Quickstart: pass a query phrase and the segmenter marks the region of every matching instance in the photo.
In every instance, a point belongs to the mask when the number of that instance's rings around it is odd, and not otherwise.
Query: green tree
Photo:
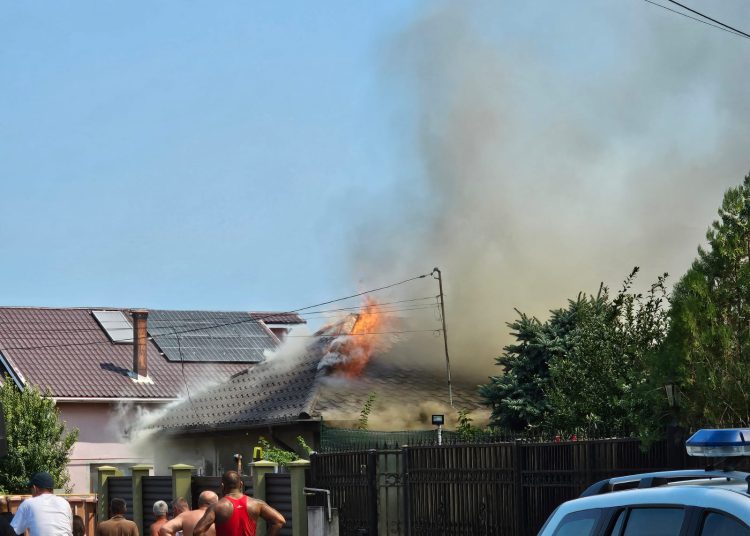
[[[503,374],[491,377],[489,383],[481,386],[479,391],[484,403],[492,408],[492,425],[507,431],[524,431],[540,427],[549,409],[546,393],[549,385],[549,374],[548,363],[553,357],[567,354],[570,345],[569,336],[575,325],[578,303],[571,301],[568,308],[552,311],[550,319],[543,323],[536,318],[517,311],[519,318],[508,325],[516,342],[505,346],[503,354],[496,359],[496,364],[503,368]]]
[[[638,272],[637,266],[626,279],[620,292],[613,299],[603,284],[596,296],[579,294],[575,300],[569,300],[567,308],[553,311],[545,323],[521,313],[517,321],[509,324],[516,342],[504,348],[504,354],[496,360],[505,373],[491,378],[489,383],[480,387],[480,393],[486,404],[492,407],[492,424],[505,431],[539,431],[550,434],[659,436],[667,415],[663,391],[655,387],[650,375],[654,352],[664,340],[668,324],[665,274],[654,283],[646,295],[632,292],[631,288]]]
[[[662,377],[676,379],[680,393],[678,418],[685,426],[707,426],[750,425],[750,174],[740,186],[730,188],[725,194],[718,213],[719,217],[707,231],[707,246],[699,248],[697,257],[688,271],[675,287],[672,298],[671,325],[667,340],[656,364],[656,373]]]
[[[545,424],[549,431],[588,436],[620,436],[637,434],[646,440],[661,435],[667,415],[664,391],[655,385],[651,373],[652,354],[664,340],[668,326],[666,274],[660,276],[645,296],[631,291],[638,270],[637,266],[626,279],[620,292],[611,300],[607,287],[601,286],[597,295],[577,300],[577,325],[570,335],[570,351],[553,358],[549,364],[550,375],[549,410]]]
[[[66,433],[64,424],[60,421],[58,411],[53,400],[41,394],[36,388],[28,386],[22,390],[17,389],[12,380],[6,376],[0,389],[0,400],[4,412],[8,450],[8,455],[0,459],[0,489],[5,493],[28,493],[27,479],[35,472],[46,471],[52,475],[57,487],[65,488],[70,479],[66,469],[71,449],[78,436],[77,429]]]

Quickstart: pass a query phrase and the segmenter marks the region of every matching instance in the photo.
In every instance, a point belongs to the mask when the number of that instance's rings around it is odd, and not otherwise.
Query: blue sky
[[[357,215],[347,210],[347,200],[387,187],[394,165],[387,124],[381,111],[380,50],[390,33],[415,13],[410,3],[363,6],[345,2],[254,3],[144,2],[64,2],[41,5],[5,4],[2,17],[2,131],[0,135],[2,286],[3,304],[56,306],[103,304],[182,308],[288,308],[317,302],[353,288],[342,259],[343,229]]]
[[[413,1],[389,2],[94,2],[4,3],[0,16],[0,292],[2,305],[136,307],[232,310],[297,308],[424,273],[437,265],[445,271],[449,325],[457,361],[490,363],[507,337],[505,326],[518,309],[542,316],[580,291],[595,292],[601,281],[615,288],[635,264],[643,268],[643,287],[667,270],[674,283],[689,266],[727,188],[740,182],[749,169],[750,110],[746,97],[748,42],[640,1]],[[747,30],[750,22],[743,0],[694,0],[692,6]],[[435,292],[432,283],[383,296],[407,299]]]

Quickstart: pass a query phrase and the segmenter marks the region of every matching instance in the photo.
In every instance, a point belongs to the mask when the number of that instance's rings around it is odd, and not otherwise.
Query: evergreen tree
[[[663,341],[667,330],[665,274],[657,280],[645,297],[630,290],[638,270],[637,266],[625,281],[622,289],[612,300],[603,284],[596,296],[580,294],[563,309],[552,311],[550,319],[544,322],[519,312],[520,318],[509,325],[516,342],[505,347],[504,352],[495,362],[504,369],[502,375],[491,377],[489,383],[480,387],[480,394],[492,410],[492,426],[509,431],[539,431],[551,435],[638,435],[649,438],[660,434],[667,414],[663,389],[654,388],[650,370],[652,355]]]
[[[657,363],[657,374],[664,378],[673,376],[680,386],[679,417],[685,426],[707,426],[750,425],[750,174],[740,186],[729,189],[725,194],[716,220],[707,232],[707,246],[699,248],[698,256],[688,271],[675,287],[672,300],[671,327],[666,343]]]
[[[0,401],[5,419],[8,454],[0,459],[0,490],[5,493],[28,493],[28,481],[31,475],[40,471],[47,471],[52,475],[57,487],[65,488],[69,480],[67,469],[70,452],[78,434],[77,430],[66,433],[53,400],[43,395],[34,387],[28,386],[23,390],[18,390],[12,380],[6,376],[0,388]]]
[[[517,342],[506,346],[502,355],[496,359],[496,365],[503,367],[503,374],[491,377],[488,384],[480,386],[480,394],[486,404],[492,408],[492,425],[508,431],[521,431],[537,428],[541,425],[548,411],[548,402],[546,396],[549,380],[548,362],[555,356],[564,355],[568,350],[569,344],[568,337],[575,325],[577,303],[571,302],[568,308],[552,311],[550,319],[544,323],[519,311],[519,319],[507,325]]]

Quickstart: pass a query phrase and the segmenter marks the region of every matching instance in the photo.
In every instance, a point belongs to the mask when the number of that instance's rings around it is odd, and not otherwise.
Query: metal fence
[[[172,480],[171,476],[144,476],[142,479],[142,510],[144,533],[157,520],[153,510],[155,502],[162,500],[166,502],[170,509],[171,514],[172,503],[173,499]]]
[[[485,444],[404,447],[396,451],[390,450],[320,454],[312,456],[311,477],[313,486],[330,489],[333,503],[339,510],[342,535],[376,534],[431,535],[504,535],[523,536],[536,534],[548,515],[562,502],[576,497],[591,483],[611,476],[698,466],[699,461],[687,457],[682,441],[661,441],[644,451],[636,438],[543,443],[521,442]]]
[[[107,478],[107,484],[109,488],[109,496],[110,500],[115,497],[123,499],[126,504],[126,512],[125,517],[132,521],[134,518],[132,477],[128,476],[115,476]],[[107,518],[112,515],[109,511],[109,504],[104,506],[108,512]]]
[[[286,518],[286,523],[279,534],[282,536],[292,536],[293,526],[294,522],[292,509],[291,474],[271,474],[266,475],[266,502],[271,505],[281,513]]]
[[[377,534],[377,498],[375,486],[376,451],[351,452],[311,455],[310,486],[330,490],[332,504],[339,509],[339,527],[341,536],[362,534],[361,530],[368,531],[363,534]],[[308,498],[308,504],[324,506],[319,495]]]

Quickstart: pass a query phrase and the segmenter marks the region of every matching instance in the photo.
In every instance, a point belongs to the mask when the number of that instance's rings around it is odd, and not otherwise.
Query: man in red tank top
[[[208,507],[205,513],[193,530],[193,536],[203,536],[212,524],[215,524],[216,536],[256,536],[256,525],[259,518],[265,519],[267,527],[267,536],[277,536],[286,521],[282,514],[264,502],[244,495],[242,489],[243,485],[240,475],[235,471],[227,471],[222,477],[222,489],[224,496],[216,503]]]

